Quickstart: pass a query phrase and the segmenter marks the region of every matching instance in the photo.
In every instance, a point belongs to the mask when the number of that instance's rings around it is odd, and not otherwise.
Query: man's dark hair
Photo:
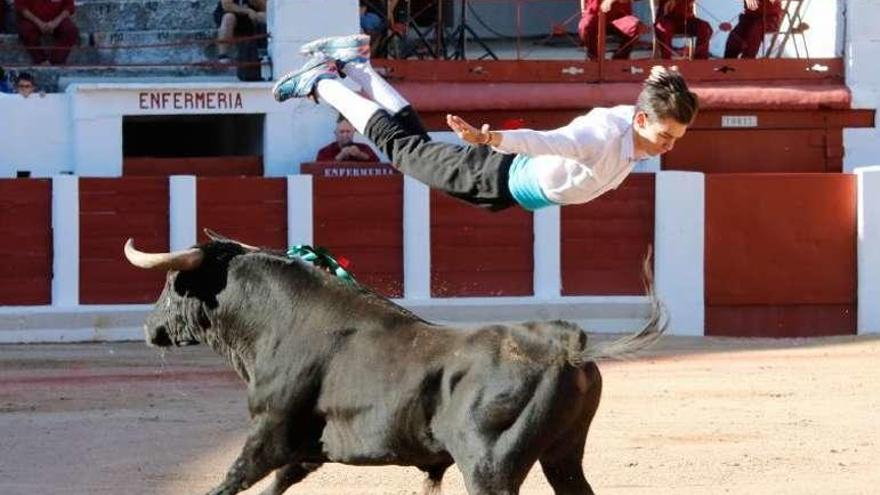
[[[346,117],[341,113],[340,112],[337,116],[336,122],[337,124],[344,121],[347,121]]]
[[[33,84],[34,83],[34,79],[32,75],[28,72],[20,72],[17,78],[17,82],[23,81],[27,81],[32,83]]]
[[[643,111],[653,121],[670,118],[682,124],[690,125],[696,117],[699,107],[698,95],[690,91],[682,75],[674,68],[667,68],[660,66],[655,66],[646,80],[636,102],[636,112]]]

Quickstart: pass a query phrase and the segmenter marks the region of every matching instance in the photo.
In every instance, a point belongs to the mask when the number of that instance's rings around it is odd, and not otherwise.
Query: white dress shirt
[[[554,130],[540,131],[525,129],[505,131],[499,131],[502,137],[501,142],[495,149],[500,152],[521,154],[530,156],[528,167],[534,167],[540,187],[548,199],[557,204],[574,204],[585,203],[612,189],[616,189],[630,172],[637,159],[634,150],[633,126],[634,106],[617,106],[612,108],[596,108],[565,126]]]

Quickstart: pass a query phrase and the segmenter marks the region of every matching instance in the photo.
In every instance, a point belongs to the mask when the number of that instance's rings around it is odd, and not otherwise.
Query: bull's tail
[[[570,362],[578,367],[588,362],[606,359],[625,359],[633,357],[641,351],[647,349],[659,340],[668,326],[669,318],[665,307],[661,300],[656,296],[653,279],[652,260],[650,248],[643,263],[643,273],[646,290],[651,306],[651,311],[647,321],[638,332],[604,344],[593,345],[589,343],[580,351],[571,357]]]

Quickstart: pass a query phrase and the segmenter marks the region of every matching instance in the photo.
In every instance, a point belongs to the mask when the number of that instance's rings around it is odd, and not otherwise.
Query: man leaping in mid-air
[[[535,210],[546,206],[585,203],[618,186],[631,171],[636,161],[668,152],[685,133],[698,112],[698,100],[677,70],[655,66],[646,80],[634,106],[596,108],[558,129],[543,131],[526,129],[494,131],[485,125],[478,129],[456,115],[447,115],[447,125],[470,146],[432,141],[415,111],[405,99],[371,67],[369,59],[369,37],[364,34],[320,39],[306,44],[301,50],[311,57],[300,70],[289,73],[276,82],[272,92],[278,101],[311,96],[334,107],[360,132],[376,144],[399,171],[458,198],[494,211],[518,205],[528,210]],[[365,98],[339,81],[340,77],[348,77],[361,87]]]

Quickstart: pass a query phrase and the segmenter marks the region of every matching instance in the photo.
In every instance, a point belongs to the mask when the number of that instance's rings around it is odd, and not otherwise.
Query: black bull
[[[650,272],[645,263],[653,311],[642,331],[602,346],[588,344],[586,334],[576,325],[561,321],[493,325],[467,330],[431,324],[367,289],[355,287],[304,262],[217,237],[205,245],[174,253],[142,253],[129,240],[124,253],[138,267],[168,270],[166,285],[145,325],[147,343],[162,347],[206,343],[227,359],[247,385],[251,427],[245,446],[222,482],[210,494],[234,494],[251,486],[275,469],[277,478],[263,494],[280,494],[326,461],[358,465],[411,465],[428,473],[424,493],[439,493],[443,472],[454,463],[458,464],[470,494],[515,494],[536,460],[557,494],[592,494],[581,465],[587,432],[600,400],[601,378],[595,360],[630,355],[655,341],[665,328],[663,309],[650,288]]]

